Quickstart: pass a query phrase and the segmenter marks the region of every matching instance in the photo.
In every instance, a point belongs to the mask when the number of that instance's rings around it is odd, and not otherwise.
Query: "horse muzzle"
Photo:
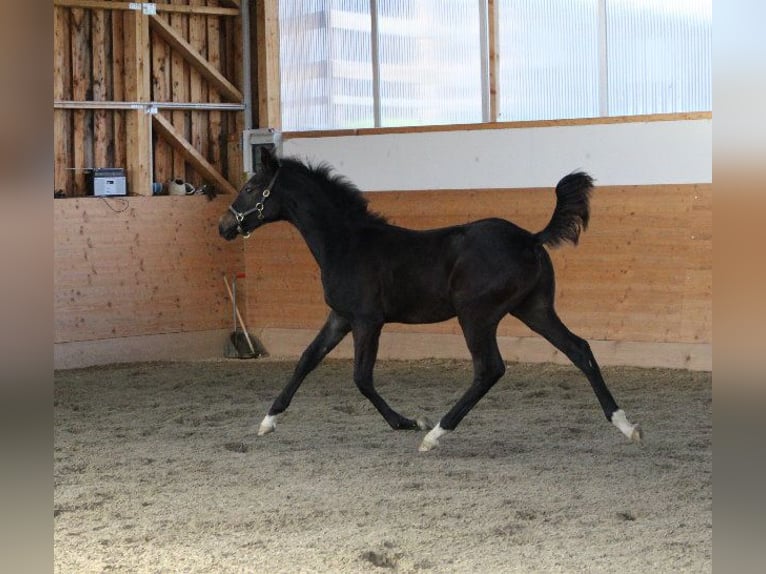
[[[220,236],[224,238],[225,240],[230,241],[236,238],[239,233],[238,229],[239,225],[235,217],[231,213],[227,212],[220,217],[218,227]]]

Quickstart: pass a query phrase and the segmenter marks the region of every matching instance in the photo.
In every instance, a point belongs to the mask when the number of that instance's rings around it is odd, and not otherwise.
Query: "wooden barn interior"
[[[55,368],[64,368],[116,362],[222,357],[225,339],[233,328],[231,306],[222,277],[242,273],[240,306],[247,324],[273,357],[297,357],[327,317],[317,267],[296,229],[281,223],[258,230],[250,239],[225,242],[217,233],[217,221],[244,180],[243,129],[280,127],[278,1],[181,0],[152,4],[90,0],[54,0],[55,189],[65,196],[54,200],[55,273],[54,278]],[[589,340],[600,363],[712,370],[712,244],[711,113],[699,113],[514,123],[497,121],[482,124],[281,133],[283,153],[331,163],[366,191],[371,207],[402,227],[429,228],[499,215],[533,231],[543,227],[553,211],[555,182],[569,170],[592,167],[560,160],[591,162],[598,186],[592,201],[591,225],[576,248],[564,247],[552,252],[557,272],[557,311],[573,331]],[[456,320],[434,325],[387,325],[381,342],[380,358],[469,357]],[[567,361],[556,350],[510,317],[501,323],[499,337],[505,361]],[[87,168],[123,167],[129,194],[123,198],[90,196]],[[153,186],[178,178],[197,187],[215,186],[217,197],[153,195]],[[351,357],[350,339],[331,356]]]

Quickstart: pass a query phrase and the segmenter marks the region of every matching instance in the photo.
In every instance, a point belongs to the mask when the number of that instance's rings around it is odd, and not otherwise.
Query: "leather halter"
[[[243,212],[237,211],[234,207],[234,202],[229,206],[229,210],[233,213],[237,222],[237,230],[245,239],[249,237],[252,232],[245,232],[242,227],[242,223],[246,217],[253,213],[256,213],[259,220],[263,220],[264,218],[263,212],[266,199],[270,196],[273,187],[279,173],[279,168],[277,170],[267,186],[263,190],[261,194],[261,200],[256,203],[255,206]]]

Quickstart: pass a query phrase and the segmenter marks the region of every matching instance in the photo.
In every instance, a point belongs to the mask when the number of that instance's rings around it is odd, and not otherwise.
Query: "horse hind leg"
[[[308,374],[315,369],[328,353],[334,349],[350,331],[350,323],[333,312],[331,312],[325,324],[312,342],[303,353],[297,364],[291,379],[274,402],[258,428],[258,436],[269,434],[275,430],[278,416],[286,410],[298,389]]]
[[[604,381],[599,367],[587,341],[572,333],[561,321],[553,308],[549,305],[537,305],[533,303],[514,309],[511,313],[565,354],[586,376],[592,387],[608,421],[618,428],[627,438],[634,442],[641,443],[643,436],[640,426],[629,422],[624,412],[617,404],[606,385]]]

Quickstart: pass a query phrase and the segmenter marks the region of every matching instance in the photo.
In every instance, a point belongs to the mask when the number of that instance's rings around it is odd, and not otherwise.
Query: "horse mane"
[[[315,163],[306,163],[294,158],[283,158],[279,161],[283,170],[286,166],[299,175],[307,178],[318,184],[326,200],[330,202],[332,206],[342,213],[347,223],[354,224],[373,224],[388,223],[385,217],[370,210],[368,206],[368,201],[357,186],[344,176],[337,173],[331,165],[325,162]]]

